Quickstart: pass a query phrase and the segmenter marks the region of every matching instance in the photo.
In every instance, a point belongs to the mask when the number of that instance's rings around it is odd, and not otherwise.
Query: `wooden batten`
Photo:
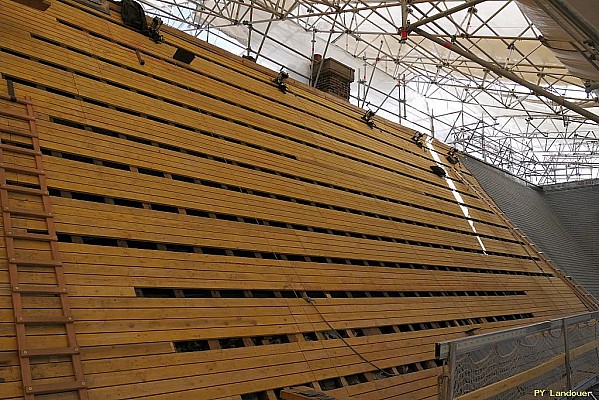
[[[73,0],[56,0],[44,13],[10,0],[0,0],[0,136],[4,157],[1,168],[13,233],[0,236],[0,399],[142,399],[271,400],[302,397],[294,387],[307,387],[336,399],[436,399],[442,365],[435,357],[435,343],[584,312],[585,304],[528,240],[520,236],[497,210],[465,167],[445,162],[448,146],[434,142],[442,163],[464,202],[460,205],[445,179],[430,172],[435,160],[429,149],[413,142],[414,131],[378,118],[374,130],[362,121],[363,110],[290,79],[286,95],[272,83],[276,73],[166,26],[162,44],[123,26],[117,4],[103,12]],[[32,289],[54,285],[52,271],[59,270],[68,291],[70,320],[63,320],[59,289],[42,296],[19,295],[22,308],[39,321],[52,317],[49,323],[28,327],[26,332],[45,353],[24,365],[19,323],[15,323],[15,278]],[[15,99],[30,98],[40,148],[30,145],[28,122],[9,118],[16,109]],[[50,393],[48,388],[73,377],[79,378],[77,386]],[[30,378],[45,395],[28,393],[22,382]],[[17,276],[12,272],[8,253],[20,262]],[[461,209],[467,206],[476,234]]]
[[[25,6],[33,8],[37,10],[44,11],[50,7],[52,3],[52,0],[12,0],[14,1]]]
[[[281,392],[281,398],[284,400],[307,400],[311,399],[328,400],[341,400],[341,397],[333,397],[329,396],[322,392],[319,392],[309,387],[299,386],[291,389],[286,389]]]

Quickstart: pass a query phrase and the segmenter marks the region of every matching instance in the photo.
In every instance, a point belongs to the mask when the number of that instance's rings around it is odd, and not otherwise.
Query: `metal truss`
[[[309,66],[315,50],[315,43],[324,43],[324,53],[342,50],[353,59],[353,67],[357,66],[358,80],[352,87],[351,102],[361,107],[373,109],[377,114],[429,134],[468,153],[539,185],[586,179],[599,178],[599,125],[588,117],[599,110],[599,101],[587,93],[583,82],[571,74],[542,42],[541,34],[519,9],[514,0],[397,0],[383,1],[361,0],[141,0],[148,14],[160,16],[167,24],[238,54],[252,57],[262,64],[274,69],[286,67],[294,78],[310,83],[310,72],[290,67],[286,56],[292,55]],[[507,72],[560,98],[552,100],[502,75]],[[304,32],[304,51],[279,33],[287,28],[292,32]],[[466,57],[447,48],[458,48],[473,57]],[[477,59],[492,64],[486,68]]]

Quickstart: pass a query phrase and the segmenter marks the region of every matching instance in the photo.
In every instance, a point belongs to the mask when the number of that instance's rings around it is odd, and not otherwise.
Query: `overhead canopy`
[[[541,2],[534,0],[517,0],[518,5],[522,11],[538,28],[543,35],[542,43],[553,51],[556,56],[567,68],[571,74],[587,82],[589,87],[594,82],[599,82],[599,60],[592,56],[596,51],[589,41],[593,41],[593,29],[598,37],[597,27],[599,26],[599,10],[597,10],[597,2],[592,0],[577,0],[549,2],[545,1]]]

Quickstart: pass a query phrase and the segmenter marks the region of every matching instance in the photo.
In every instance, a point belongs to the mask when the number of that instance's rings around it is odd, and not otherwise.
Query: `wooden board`
[[[470,173],[443,160],[448,146],[434,142],[457,192],[430,171],[434,156],[411,141],[414,131],[377,118],[377,129],[369,129],[360,119],[362,111],[294,81],[287,96],[271,84],[274,73],[165,26],[165,43],[159,45],[123,26],[115,6],[109,16],[70,0],[56,0],[43,15],[8,0],[0,0],[0,64],[0,95],[7,95],[6,79],[12,80],[17,96],[31,96],[34,104],[54,218],[90,399],[150,399],[275,400],[283,388],[308,384],[333,396],[368,400],[436,398],[438,376],[442,372],[433,352],[437,342],[584,312],[581,301],[525,239],[518,235],[480,192],[479,185],[464,180]],[[0,242],[0,400],[23,397],[11,297],[3,238]],[[70,375],[69,364],[59,358],[33,361],[33,373],[47,383]],[[42,325],[31,329],[36,343],[54,347],[61,337],[56,326]],[[23,283],[51,285],[53,276],[39,267],[28,267],[19,275]],[[33,315],[44,316],[56,306],[56,297],[28,299],[24,305]],[[1,128],[20,128],[0,116],[1,142],[21,146],[28,144]],[[44,243],[16,242],[16,255],[48,252]],[[42,230],[39,219],[15,218],[15,228],[27,233]],[[172,57],[178,47],[197,54],[190,66],[174,61]],[[14,207],[33,209],[40,206],[25,194],[9,198]],[[7,173],[8,181],[22,185],[35,183],[23,174]],[[26,166],[26,158],[15,155],[8,161]],[[52,399],[72,399],[63,392]],[[0,107],[11,108],[10,102],[0,101]],[[135,49],[145,61],[140,66]]]

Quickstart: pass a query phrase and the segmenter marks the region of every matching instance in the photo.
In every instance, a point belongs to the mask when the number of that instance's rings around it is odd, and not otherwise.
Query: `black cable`
[[[300,297],[297,292],[289,281],[290,287],[297,299],[302,299],[312,305],[323,321],[333,332],[335,332],[338,339],[341,339],[344,344],[348,347],[361,359],[365,362],[371,365],[384,375],[386,377],[399,376],[396,374],[390,374],[386,371],[367,359],[361,354],[349,343],[344,338],[337,334],[337,331],[324,316],[315,304],[314,300],[307,295]],[[271,248],[271,251],[276,261],[281,261],[275,252]],[[230,165],[224,153],[221,153],[223,159],[227,165]],[[300,277],[296,270],[292,266],[292,270],[294,271],[299,283]],[[241,194],[245,194],[239,184],[236,185]],[[260,225],[258,218],[254,215],[255,220],[258,225]],[[288,307],[291,315],[293,315],[290,307]],[[307,360],[304,354],[304,359],[309,366]],[[213,137],[215,136],[211,133],[210,133]]]

